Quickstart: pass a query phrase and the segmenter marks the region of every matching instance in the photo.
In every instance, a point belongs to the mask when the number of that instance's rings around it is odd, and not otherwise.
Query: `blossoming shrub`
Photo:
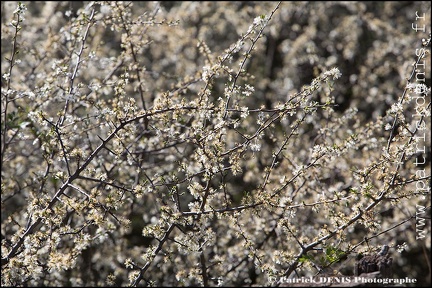
[[[359,2],[290,3],[261,2],[2,2],[1,174],[2,178],[2,285],[25,286],[226,286],[275,285],[285,278],[314,275],[335,269],[345,275],[352,275],[354,266],[349,260],[359,253],[376,253],[385,243],[393,254],[395,278],[414,277],[418,283],[428,283],[426,264],[430,245],[430,64],[430,35],[413,30],[411,22],[430,30],[430,2],[368,4]]]

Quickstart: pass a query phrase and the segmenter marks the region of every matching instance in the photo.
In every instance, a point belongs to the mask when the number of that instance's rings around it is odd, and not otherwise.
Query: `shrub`
[[[341,261],[359,253],[373,253],[388,244],[394,259],[395,277],[415,277],[418,283],[429,284],[427,263],[430,248],[430,64],[430,2],[374,3],[354,2],[298,3],[254,2],[2,2],[1,162],[2,166],[2,286],[197,286],[229,286],[274,285],[286,277],[306,276],[337,269],[345,275],[352,275],[354,265],[344,261],[346,268],[337,268]]]

